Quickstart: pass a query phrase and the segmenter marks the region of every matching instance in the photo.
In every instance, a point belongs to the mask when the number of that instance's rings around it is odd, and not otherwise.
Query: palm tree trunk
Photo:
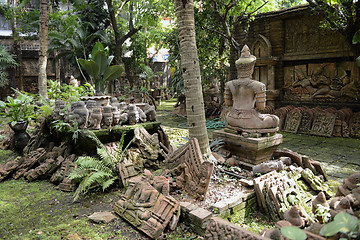
[[[40,5],[40,20],[39,39],[40,43],[39,56],[39,73],[38,80],[39,94],[43,99],[47,99],[48,98],[47,89],[47,76],[46,72],[47,62],[48,37],[48,33],[49,13],[49,0],[41,0]]]
[[[197,137],[203,155],[210,156],[211,152],[210,152],[208,136],[206,126],[206,122],[202,90],[200,70],[195,35],[194,6],[192,0],[175,0],[175,8],[179,31],[180,46],[180,50],[182,62],[182,68],[186,99],[186,103],[187,119],[189,127],[189,138]]]

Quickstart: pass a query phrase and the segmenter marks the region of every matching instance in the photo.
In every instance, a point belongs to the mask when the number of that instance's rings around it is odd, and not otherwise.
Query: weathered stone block
[[[248,138],[243,137],[237,134],[229,133],[222,130],[217,130],[219,131],[214,131],[213,136],[215,138],[219,138],[223,139],[226,143],[225,147],[233,154],[239,156],[241,161],[247,162],[253,164],[258,164],[271,159],[273,153],[276,149],[282,142],[282,134],[276,134],[270,137]]]
[[[96,212],[89,216],[88,217],[89,219],[94,222],[99,223],[99,222],[108,223],[114,220],[116,217],[113,213],[109,212]]]
[[[189,213],[189,217],[192,223],[201,227],[203,227],[206,221],[210,220],[211,216],[212,218],[212,213],[209,211],[205,209],[201,208],[197,208]]]

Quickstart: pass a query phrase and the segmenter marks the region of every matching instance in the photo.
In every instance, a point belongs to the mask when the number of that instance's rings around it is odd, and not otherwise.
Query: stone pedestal
[[[230,133],[226,132],[223,130],[213,131],[213,137],[223,139],[225,143],[225,148],[229,150],[233,154],[239,156],[241,161],[249,163],[256,165],[266,161],[270,160],[273,154],[276,149],[282,142],[282,134],[275,134],[271,136],[267,137],[261,137],[257,138],[249,137],[246,138],[238,134]]]

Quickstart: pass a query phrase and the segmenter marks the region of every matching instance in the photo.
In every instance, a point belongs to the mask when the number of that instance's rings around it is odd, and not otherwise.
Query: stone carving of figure
[[[102,116],[101,107],[95,107],[97,108],[93,108],[89,118],[89,125],[92,129],[99,130],[101,127]]]
[[[103,128],[107,128],[111,127],[111,126],[113,122],[113,114],[111,108],[111,106],[104,106],[103,109]]]
[[[79,85],[77,79],[75,79],[75,78],[72,74],[70,78],[69,85],[70,85],[74,87],[79,87]]]
[[[61,113],[61,111],[65,108],[65,104],[63,100],[59,99],[57,99],[56,98],[55,103],[54,109],[52,113],[52,117],[54,120],[58,120],[62,118]]]
[[[139,112],[138,111],[135,105],[133,104],[129,104],[128,107],[128,117],[129,125],[133,125],[139,122],[140,120]]]
[[[241,57],[236,61],[236,65],[238,74],[238,79],[227,82],[225,88],[225,102],[227,106],[232,107],[226,118],[229,126],[244,129],[269,129],[278,127],[279,123],[279,119],[277,116],[268,114],[261,114],[255,110],[255,105],[258,110],[264,110],[266,103],[266,93],[265,84],[251,79],[254,68],[256,57],[250,54],[250,50],[246,44],[241,51]]]
[[[120,104],[117,98],[116,97],[112,97],[110,100],[110,105],[114,107],[117,107],[117,109],[120,109]]]
[[[69,114],[73,117],[70,117],[70,119],[74,119],[78,124],[78,127],[81,128],[87,128],[88,119],[89,115],[89,110],[85,107],[85,103],[82,101],[77,101],[79,102],[72,103],[71,108],[72,108],[72,112]]]
[[[120,112],[124,112],[127,108],[127,106],[126,102],[120,102],[119,105],[119,110]]]
[[[120,112],[116,106],[112,106],[111,109],[112,109],[113,119],[113,124],[111,125],[115,126],[119,124],[120,118],[120,114],[121,116]]]
[[[147,103],[145,103],[145,108],[144,112],[146,115],[147,120],[152,122],[157,120],[156,117],[157,117],[156,114],[155,108],[154,106]]]
[[[141,224],[140,221],[149,219],[151,213],[149,211],[154,205],[158,195],[158,191],[147,182],[147,176],[142,176],[139,182],[130,182],[127,190],[120,201],[120,205],[123,209],[123,211],[132,211],[138,219],[134,219],[134,221],[139,221],[138,223],[134,222],[135,225],[137,226]]]

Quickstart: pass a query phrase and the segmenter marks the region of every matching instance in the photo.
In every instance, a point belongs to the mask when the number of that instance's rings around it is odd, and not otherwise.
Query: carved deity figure
[[[130,181],[128,188],[126,192],[118,202],[122,208],[122,211],[129,211],[136,215],[135,216],[133,224],[137,226],[141,224],[140,220],[145,220],[149,219],[150,215],[151,208],[153,207],[158,196],[158,191],[153,187],[152,187],[150,183],[146,181],[148,177],[142,176],[139,182],[134,182]]]
[[[60,99],[56,99],[55,102],[54,110],[52,112],[52,118],[55,120],[60,120],[62,118],[61,113],[65,107],[65,105],[64,101]]]
[[[78,124],[79,128],[87,128],[89,114],[89,110],[85,107],[85,103],[83,101],[79,101],[71,104],[71,108],[72,110],[70,114],[69,115],[69,119],[72,120],[76,121]]]
[[[111,127],[111,126],[113,122],[113,114],[111,108],[111,106],[104,106],[103,109],[103,124],[102,128],[107,128]]]
[[[266,105],[266,92],[265,85],[258,81],[252,80],[252,75],[254,68],[256,57],[250,54],[250,50],[246,44],[241,51],[241,57],[235,62],[237,67],[238,79],[227,82],[225,88],[225,102],[227,106],[232,107],[226,118],[228,125],[236,128],[247,129],[269,129],[278,127],[279,123],[279,119],[277,116],[268,114],[261,114],[255,109],[255,105],[258,110],[264,110]]]

